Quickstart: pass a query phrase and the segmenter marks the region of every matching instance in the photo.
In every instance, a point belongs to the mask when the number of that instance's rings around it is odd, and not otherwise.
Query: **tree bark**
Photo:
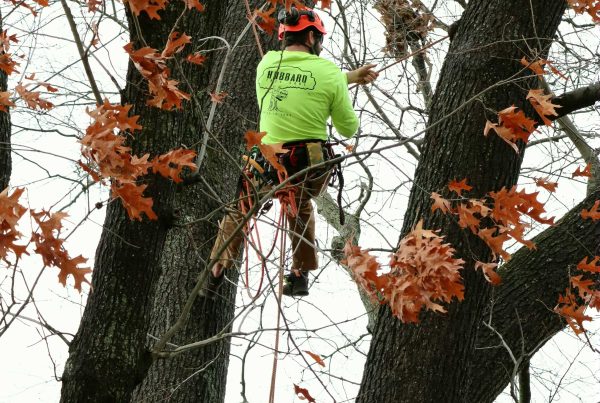
[[[244,132],[257,129],[258,106],[254,89],[256,67],[261,57],[251,28],[231,56],[222,89],[228,93],[223,105],[219,106],[213,125],[205,164],[199,168],[202,181],[186,186],[176,195],[175,204],[182,224],[169,233],[162,260],[164,269],[159,281],[150,322],[151,334],[159,336],[177,319],[201,272],[205,269],[217,229],[217,220],[221,218],[223,206],[232,201],[240,171],[239,153],[243,148]],[[223,402],[225,394],[230,340],[224,340],[168,359],[159,359],[153,363],[144,381],[136,391],[132,400],[142,402],[174,401],[181,402]],[[235,308],[238,272],[235,268],[226,272],[227,281],[219,290],[215,300],[198,298],[193,307],[187,324],[171,342],[181,345],[209,338],[225,328],[230,328]],[[248,23],[244,2],[230,2],[221,19],[221,34],[232,46]],[[212,67],[210,83],[216,82],[225,57],[224,51]],[[202,132],[189,132],[184,139],[185,144],[199,143]],[[250,2],[252,9],[260,7],[264,2],[255,0]],[[270,44],[263,42],[263,47],[273,47],[276,38],[269,37]],[[202,109],[206,111],[211,106],[207,102]]]
[[[4,190],[8,185],[10,180],[12,164],[11,155],[11,128],[10,113],[8,112],[0,112],[0,191]],[[4,71],[0,71],[0,91],[7,91],[7,83],[8,77]],[[0,13],[0,28],[2,25],[2,17]]]
[[[70,346],[70,355],[64,370],[61,402],[128,402],[136,385],[144,378],[151,361],[151,355],[145,347],[152,296],[161,271],[160,259],[173,212],[175,185],[167,180],[151,176],[146,194],[152,197],[159,220],[136,222],[130,220],[119,202],[112,202],[108,204],[104,228],[96,254],[95,267],[92,283],[93,290],[90,294],[78,332]],[[181,111],[166,111],[146,106],[148,83],[129,62],[127,84],[122,96],[123,103],[133,103],[132,114],[140,115],[139,123],[144,127],[131,141],[133,152],[139,155],[147,153],[154,156],[180,146],[185,133],[200,131],[199,117],[196,110],[188,104]],[[138,18],[128,14],[131,37],[135,49],[145,46],[163,50],[169,34],[185,7],[183,1],[169,4],[167,11],[161,12],[161,20],[151,21],[143,12]],[[188,33],[217,32],[226,2],[213,0],[204,13],[189,11],[179,20],[178,31]],[[188,92],[207,87],[207,75],[197,66],[190,63],[172,65],[172,76],[180,81],[180,88]]]
[[[467,397],[482,373],[472,372],[479,355],[476,349],[477,335],[490,294],[490,288],[481,275],[473,270],[474,260],[491,261],[489,249],[480,240],[460,229],[449,216],[430,212],[430,192],[445,192],[448,181],[467,177],[474,190],[468,195],[479,197],[490,191],[513,186],[517,181],[523,153],[518,155],[498,138],[485,138],[482,134],[487,111],[497,111],[515,103],[533,117],[533,111],[525,102],[526,87],[535,87],[535,80],[517,64],[526,49],[535,49],[541,56],[545,55],[565,8],[565,2],[558,0],[469,1],[445,61],[434,97],[422,155],[417,168],[402,232],[406,234],[422,217],[426,228],[440,229],[466,263],[463,272],[466,300],[450,305],[446,314],[423,313],[421,323],[405,325],[395,318],[387,306],[380,309],[357,402],[458,402],[473,401]]]

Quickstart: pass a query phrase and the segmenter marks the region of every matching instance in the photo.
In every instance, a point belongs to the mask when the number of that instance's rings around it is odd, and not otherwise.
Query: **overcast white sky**
[[[21,42],[14,47],[14,54],[27,56],[21,65],[21,76],[11,78],[10,89],[26,74],[35,72],[38,79],[47,80],[53,73],[67,67],[64,71],[48,80],[64,94],[51,100],[62,105],[46,115],[18,108],[12,113],[15,150],[12,186],[27,186],[26,202],[34,208],[59,208],[72,202],[67,232],[77,229],[67,243],[72,255],[83,254],[92,263],[103,220],[104,210],[92,212],[84,223],[78,225],[96,203],[108,197],[107,191],[93,187],[88,194],[79,195],[78,184],[55,175],[77,180],[75,162],[79,157],[79,146],[73,135],[82,134],[89,121],[85,113],[86,101],[79,98],[77,91],[86,91],[82,67],[77,63],[78,57],[59,4],[43,9],[36,19],[27,12],[15,11],[5,3],[0,7],[9,33],[16,33]],[[285,312],[300,350],[308,350],[326,357],[326,368],[312,366],[321,381],[308,368],[282,331],[280,349],[293,352],[289,355],[282,355],[278,365],[278,401],[293,401],[293,383],[308,388],[318,402],[331,400],[320,384],[325,384],[339,401],[352,401],[357,392],[370,337],[359,338],[365,334],[366,318],[353,283],[345,272],[333,263],[329,263],[312,288],[310,297],[301,301],[285,300]],[[0,402],[50,402],[59,400],[60,384],[53,378],[61,375],[67,355],[67,346],[56,336],[48,337],[37,324],[24,319],[17,322],[0,340]],[[569,331],[557,335],[534,359],[534,402],[548,402],[559,383],[562,388],[553,401],[597,403],[600,392],[600,367],[598,357]],[[403,152],[396,150],[390,154],[399,170],[390,175],[390,166],[381,158],[368,161],[379,187],[363,218],[367,221],[361,238],[361,247],[388,248],[386,238],[395,244],[408,194],[408,187],[398,185],[412,176],[414,161]],[[69,286],[65,289],[57,283],[57,269],[45,269],[35,291],[36,311],[32,305],[23,312],[23,316],[38,321],[40,315],[55,328],[72,334],[76,332],[85,297]],[[272,362],[273,332],[265,332],[255,341],[246,358],[246,395],[251,403],[267,401]],[[105,19],[100,26],[101,39],[107,47],[96,52],[97,58],[123,87],[127,59],[122,49],[128,38],[115,23]],[[270,328],[275,326],[276,308],[271,295],[234,324],[234,329],[253,331],[259,326]],[[226,402],[241,402],[241,358],[248,347],[248,340],[234,339]],[[583,198],[584,184],[562,179],[556,197],[547,197],[550,209],[559,215]],[[22,277],[31,285],[42,267],[40,259],[33,257],[22,260],[17,285],[21,299],[26,294]],[[370,23],[369,55],[374,58],[382,58],[383,37],[376,16],[366,16]],[[102,90],[111,100],[118,101],[117,89],[97,61],[92,60]],[[381,76],[380,85],[392,91],[403,73],[400,66]],[[548,161],[549,153],[528,153],[524,167],[541,166]],[[335,231],[319,221],[320,246],[326,248]],[[10,272],[0,270],[0,293],[5,296],[10,287]],[[421,130],[421,122],[404,121],[403,130]],[[592,341],[598,346],[598,320],[590,326]],[[378,131],[365,114],[363,129],[366,133]],[[349,184],[356,183],[358,171],[349,169],[346,174]],[[245,305],[249,299],[242,289],[238,296],[237,306]],[[590,120],[585,128],[597,131],[599,125]],[[91,16],[73,9],[75,15],[90,20]],[[24,219],[21,229],[26,233],[31,225]],[[448,23],[453,21],[453,10],[447,9]],[[337,46],[332,42],[325,46],[335,53]],[[396,193],[382,192],[392,187],[400,187]],[[510,402],[510,398],[505,394],[497,402]],[[351,185],[347,188],[351,195],[359,191]],[[439,56],[433,53],[429,56],[435,64]],[[46,132],[36,132],[29,129],[42,127]],[[255,271],[251,283],[256,284],[258,277]],[[38,31],[37,39],[26,31]],[[326,25],[330,31],[333,24],[329,18]],[[532,180],[524,178],[523,183],[530,185]]]

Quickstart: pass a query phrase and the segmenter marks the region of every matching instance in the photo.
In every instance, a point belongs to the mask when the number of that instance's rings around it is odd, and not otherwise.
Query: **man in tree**
[[[327,145],[328,138],[326,124],[330,116],[338,133],[347,138],[351,137],[359,128],[359,121],[353,109],[346,85],[354,83],[368,84],[379,76],[373,69],[375,65],[370,64],[344,74],[331,62],[320,57],[325,29],[321,18],[311,9],[297,9],[293,7],[289,11],[283,10],[279,13],[279,39],[283,41],[283,51],[269,51],[258,65],[256,79],[256,91],[260,109],[260,129],[266,133],[261,142],[266,145],[281,144],[288,152],[280,155],[279,159],[290,176],[311,166],[316,166],[294,183],[297,214],[288,214],[293,259],[291,271],[284,279],[283,295],[292,296],[308,296],[308,273],[318,268],[317,252],[314,245],[315,238],[314,217],[311,199],[319,195],[325,187],[331,170],[323,164],[331,154]],[[241,213],[225,215],[211,254],[211,260],[218,259],[212,269],[207,288],[201,292],[204,296],[213,297],[223,280],[223,269],[230,267],[239,253],[244,234],[234,232],[241,219]],[[270,182],[259,177],[254,184],[263,195],[270,190]],[[230,237],[231,241],[220,254],[224,244]]]

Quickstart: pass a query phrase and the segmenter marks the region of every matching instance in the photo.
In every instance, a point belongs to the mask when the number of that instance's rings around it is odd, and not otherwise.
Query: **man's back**
[[[300,140],[327,140],[326,122],[330,115],[337,132],[346,137],[351,137],[357,130],[359,123],[348,95],[346,74],[340,71],[335,64],[318,56],[306,52],[286,51],[271,51],[266,54],[257,68],[256,89],[258,101],[261,111],[260,130],[268,133],[263,139],[264,144],[282,143]]]

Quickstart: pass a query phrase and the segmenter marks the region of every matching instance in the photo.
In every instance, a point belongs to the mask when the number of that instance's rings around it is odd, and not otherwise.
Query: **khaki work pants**
[[[296,184],[295,200],[298,211],[297,217],[292,217],[288,212],[288,227],[292,250],[292,270],[314,270],[318,268],[318,259],[315,244],[315,218],[311,199],[321,194],[326,187],[331,171],[323,169],[307,173],[303,180]],[[234,261],[239,255],[241,246],[244,239],[244,229],[235,233],[235,229],[244,217],[239,210],[226,215],[220,223],[217,237],[210,256],[211,260],[218,258],[218,262],[225,268],[231,267]],[[258,191],[259,200],[273,189],[270,185],[264,184],[259,188],[257,181],[253,178],[252,183]],[[217,252],[230,237],[231,241],[221,254],[217,257]]]

